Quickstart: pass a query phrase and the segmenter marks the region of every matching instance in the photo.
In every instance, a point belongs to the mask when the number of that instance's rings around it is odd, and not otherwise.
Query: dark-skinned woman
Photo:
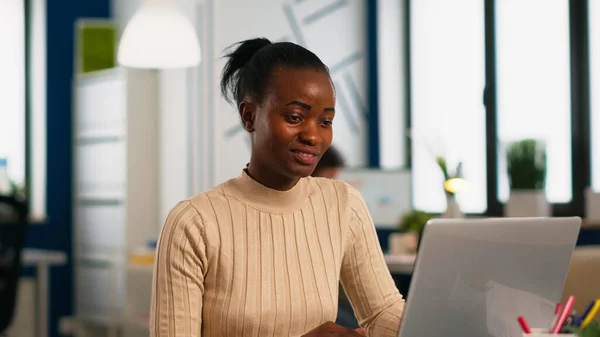
[[[251,159],[239,176],[176,205],[171,211],[161,231],[154,274],[150,329],[152,337],[306,336],[397,336],[405,303],[397,289],[387,268],[370,214],[359,192],[345,183],[337,180],[311,177],[312,172],[332,141],[335,112],[335,90],[328,69],[316,55],[301,46],[289,42],[272,43],[262,37],[241,42],[233,46],[222,74],[221,87],[223,95],[236,106],[243,126],[251,138]],[[362,328],[356,330],[334,324],[338,302],[338,284],[341,280]]]

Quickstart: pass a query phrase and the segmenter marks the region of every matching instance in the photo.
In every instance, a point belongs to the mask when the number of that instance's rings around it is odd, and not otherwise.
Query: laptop
[[[517,320],[517,316],[524,316],[532,328],[547,328],[552,321],[556,304],[561,298],[569,267],[571,255],[576,243],[582,220],[577,217],[563,218],[508,218],[486,219],[433,219],[426,224],[414,269],[399,337],[490,337],[523,336]]]

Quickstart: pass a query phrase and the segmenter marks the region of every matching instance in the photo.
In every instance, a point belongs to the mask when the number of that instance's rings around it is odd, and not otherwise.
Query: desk
[[[411,275],[416,259],[416,254],[406,254],[404,255],[385,255],[385,260],[389,270],[393,274],[406,274]]]
[[[50,280],[49,277],[49,267],[51,266],[64,265],[67,261],[67,257],[64,252],[33,249],[24,249],[22,256],[22,263],[26,266],[32,266],[36,268],[37,310],[37,337],[46,337],[48,334],[48,308],[50,300],[48,292]]]

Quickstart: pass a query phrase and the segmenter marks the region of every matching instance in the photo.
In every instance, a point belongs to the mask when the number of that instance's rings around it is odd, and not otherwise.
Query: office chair
[[[600,245],[591,245],[589,246],[579,246],[574,249],[572,256],[569,270],[562,298],[563,304],[570,295],[576,296],[576,301],[573,309],[580,313],[584,311],[590,301],[600,297],[600,286],[598,281],[600,277]],[[600,311],[595,318],[600,319]]]
[[[26,203],[14,199],[10,197],[0,196],[0,335],[3,335],[13,319],[18,283],[21,267],[21,254],[25,241],[25,235],[27,227],[27,210]]]

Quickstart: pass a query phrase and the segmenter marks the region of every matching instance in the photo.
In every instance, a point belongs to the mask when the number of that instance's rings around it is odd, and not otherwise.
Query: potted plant
[[[507,168],[510,190],[510,194],[509,199],[505,207],[505,216],[514,217],[525,217],[550,216],[550,207],[545,197],[546,165],[546,151],[544,142],[533,139],[526,139],[508,144],[506,156],[507,162]]]
[[[462,176],[462,162],[458,163],[453,173],[449,172],[447,161],[443,156],[436,157],[436,162],[443,174],[444,178],[444,188],[447,205],[445,213],[441,216],[449,218],[457,218],[464,217],[456,199],[456,194],[458,188],[464,180]]]
[[[392,255],[397,255],[409,253],[415,253],[417,249],[421,234],[425,225],[433,216],[420,210],[410,210],[401,216],[398,226],[398,232],[390,234],[389,241],[389,253]]]
[[[600,326],[596,320],[593,320],[586,326],[582,329],[576,328],[569,328],[570,332],[572,332],[576,334],[580,337],[600,337]]]

